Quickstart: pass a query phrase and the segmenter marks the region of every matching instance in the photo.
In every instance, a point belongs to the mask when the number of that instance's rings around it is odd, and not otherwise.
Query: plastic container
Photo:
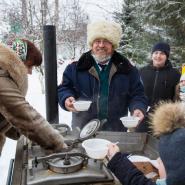
[[[97,159],[104,159],[107,154],[108,150],[108,144],[112,143],[111,142],[107,140],[103,139],[95,138],[91,139],[89,139],[82,142],[82,146],[85,150],[87,154],[90,158]]]
[[[80,101],[75,101],[73,104],[73,105],[77,112],[78,111],[87,111],[89,108],[92,102],[90,101],[86,101],[78,100]]]
[[[138,125],[139,119],[138,117],[128,116],[126,117],[121,117],[120,119],[125,127],[130,128],[134,128]]]

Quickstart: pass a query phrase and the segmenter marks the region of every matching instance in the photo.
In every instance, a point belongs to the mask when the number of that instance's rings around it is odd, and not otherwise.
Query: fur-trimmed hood
[[[159,136],[170,133],[174,131],[179,128],[185,128],[185,104],[181,102],[174,102],[176,103],[170,102],[162,102],[156,107],[155,111],[151,114],[150,115],[150,120],[151,127],[155,136]]]
[[[25,66],[14,51],[4,45],[5,44],[0,43],[0,68],[4,70],[5,71],[7,71],[10,76],[17,85],[23,95],[25,96],[27,91],[28,86],[27,71],[26,67]]]

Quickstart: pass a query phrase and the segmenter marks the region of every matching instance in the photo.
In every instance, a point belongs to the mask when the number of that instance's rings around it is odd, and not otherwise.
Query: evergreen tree
[[[175,66],[181,65],[181,63],[185,63],[182,59],[185,57],[185,1],[183,0],[127,0],[123,1],[122,10],[120,13],[115,13],[115,18],[122,26],[123,30],[123,37],[122,37],[120,50],[124,55],[132,60],[138,64],[143,64],[147,61],[147,57],[150,53],[152,47],[154,43],[160,41],[164,41],[168,42],[171,46],[171,59]]]
[[[143,13],[143,9],[142,2],[137,0],[125,0],[122,6],[122,12],[120,13],[115,13],[115,18],[122,26],[123,32],[123,36],[120,45],[120,51],[128,58],[137,65],[143,65],[147,62],[148,55],[150,54],[151,46],[154,41],[153,39],[156,38],[152,35],[159,35],[155,32],[151,32],[147,25],[144,21],[145,19],[145,14]]]
[[[184,60],[183,62],[185,55],[185,1],[183,0],[158,0],[156,1],[150,1],[150,2],[146,4],[144,11],[146,14],[146,20],[145,20],[149,25],[153,27],[157,27],[160,31],[159,32],[161,36],[162,34],[163,40],[164,40],[168,41],[171,46],[172,50],[171,55],[171,59],[175,66],[181,66],[181,64],[185,62]]]

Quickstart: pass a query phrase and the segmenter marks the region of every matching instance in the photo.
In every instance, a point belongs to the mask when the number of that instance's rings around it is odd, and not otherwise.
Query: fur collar
[[[124,57],[120,54],[117,52],[115,50],[111,58],[111,62],[114,63],[117,69],[117,73],[121,73],[128,74],[133,67],[131,63],[130,64],[129,60]],[[91,51],[87,51],[89,52],[84,53],[81,57],[77,63],[77,69],[80,70],[88,70],[93,66],[95,61],[94,60],[91,54]]]
[[[153,133],[155,136],[159,136],[170,133],[174,131],[179,128],[185,128],[185,104],[181,102],[174,102],[176,103],[170,102],[162,102],[158,105],[157,105],[155,110],[151,115],[150,113],[150,118],[151,128],[153,129]]]
[[[0,47],[0,68],[8,72],[10,76],[14,81],[17,85],[20,90],[24,96],[26,95],[28,84],[27,74],[27,70],[25,66],[21,60],[19,58],[15,52],[7,47],[3,44],[1,42]]]

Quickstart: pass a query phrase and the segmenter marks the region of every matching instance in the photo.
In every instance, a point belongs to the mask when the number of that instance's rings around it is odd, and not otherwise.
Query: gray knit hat
[[[185,128],[181,128],[176,130],[172,133],[167,134],[160,137],[159,146],[159,153],[162,160],[164,164],[167,174],[167,180],[166,178],[167,185],[185,185]]]
[[[90,48],[92,47],[92,44],[95,39],[100,39],[98,38],[106,39],[111,42],[114,48],[114,49],[118,48],[120,40],[121,40],[122,33],[122,29],[120,24],[114,22],[104,21],[99,21],[92,23],[87,26],[87,43]]]

